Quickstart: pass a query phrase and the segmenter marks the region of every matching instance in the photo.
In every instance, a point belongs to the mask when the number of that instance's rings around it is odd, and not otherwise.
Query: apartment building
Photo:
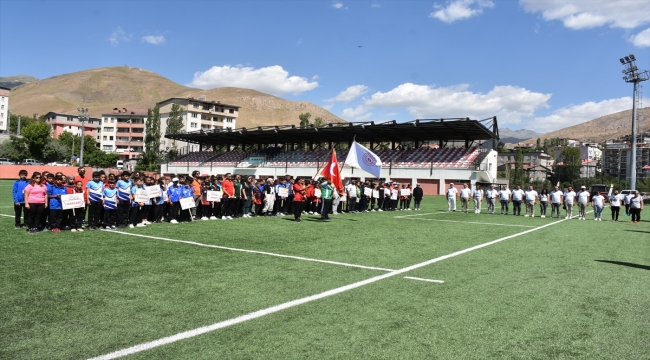
[[[183,98],[172,98],[159,102],[161,122],[161,133],[164,137],[167,127],[167,121],[170,115],[171,109],[173,104],[178,104],[181,108],[181,115],[184,127],[181,132],[204,131],[209,131],[217,129],[235,129],[240,106],[225,104],[218,101],[208,101],[202,96],[196,99],[191,97]],[[166,150],[172,146],[168,139],[164,139],[161,143],[162,150]],[[185,142],[176,142],[176,147],[180,148],[188,145]]]
[[[542,151],[537,151],[533,152],[527,152],[523,153],[523,168],[527,173],[531,180],[545,180],[550,172],[552,171],[552,167],[554,163],[554,160],[552,156]],[[513,169],[515,168],[517,152],[503,152],[498,154],[497,159],[497,166],[500,171],[504,171],[508,168]]]
[[[81,137],[82,131],[82,124],[78,115],[53,112],[48,112],[45,116],[46,123],[51,127],[51,134],[54,139],[57,139],[64,132],[68,132]],[[84,125],[84,133],[97,139],[97,131],[101,124],[101,119],[97,118],[89,117],[87,122]]]
[[[100,149],[106,152],[114,152],[120,155],[120,159],[127,160],[136,158],[144,149],[145,123],[147,120],[147,109],[139,109],[113,108],[115,109],[102,114],[102,124],[100,130],[97,135],[97,141],[100,145]]]
[[[619,179],[627,179],[630,173],[632,152],[630,144],[624,143],[611,143],[607,148],[602,150],[603,154],[602,159],[603,172]],[[644,166],[650,165],[650,148],[645,143],[637,144],[636,165],[637,177],[642,175]]]
[[[0,87],[0,133],[8,133],[9,129],[9,106],[10,88]]]

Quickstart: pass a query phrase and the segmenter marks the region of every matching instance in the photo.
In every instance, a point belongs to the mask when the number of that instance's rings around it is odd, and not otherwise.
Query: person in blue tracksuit
[[[167,192],[168,196],[169,208],[169,216],[171,224],[178,224],[177,218],[179,213],[180,206],[179,202],[181,197],[181,191],[183,186],[179,184],[179,178],[175,177],[172,180],[172,185],[168,186]]]
[[[100,172],[93,172],[92,176],[92,180],[88,182],[86,186],[88,193],[87,199],[88,209],[88,230],[95,230],[99,228],[99,226],[103,201],[103,192],[105,185],[100,179]]]
[[[116,182],[113,180],[108,180],[108,188],[105,188],[103,192],[104,221],[103,224],[106,230],[113,230],[117,228],[117,216],[119,200],[118,197],[118,191],[116,188]]]
[[[131,191],[132,185],[130,179],[130,173],[127,171],[123,171],[121,174],[121,179],[117,181],[116,185],[118,201],[117,218],[117,227],[122,228],[126,227],[129,223],[129,215],[131,207]]]
[[[25,207],[24,188],[30,183],[27,181],[27,177],[28,173],[27,170],[19,170],[19,179],[15,181],[12,191],[14,205],[15,217],[15,229],[21,229],[21,216],[23,219],[26,214]]]
[[[187,177],[185,183],[181,189],[181,198],[194,198],[194,190],[192,186],[193,179],[191,177]],[[192,217],[190,209],[183,210],[181,209],[179,221],[185,221],[190,222]]]
[[[63,180],[62,176],[56,176],[53,184],[49,187],[47,191],[47,195],[49,203],[48,206],[50,213],[49,218],[51,232],[58,233],[62,232],[60,230],[62,219],[62,206],[61,195],[67,195],[67,189],[63,184]]]

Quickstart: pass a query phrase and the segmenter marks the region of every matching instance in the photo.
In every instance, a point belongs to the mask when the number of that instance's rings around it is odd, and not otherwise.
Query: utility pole
[[[632,120],[632,137],[631,160],[630,170],[629,174],[630,178],[630,185],[629,189],[636,190],[637,164],[636,158],[637,152],[637,103],[638,87],[640,82],[648,80],[650,75],[648,70],[640,71],[635,64],[635,56],[632,54],[628,54],[630,55],[620,59],[621,64],[625,65],[625,70],[621,71],[626,75],[623,78],[624,82],[633,83],[633,97]]]
[[[80,113],[79,118],[82,124],[81,134],[80,153],[79,162],[78,166],[81,167],[85,166],[84,165],[83,158],[84,147],[85,127],[85,123],[88,119],[88,108],[77,108],[78,112]]]

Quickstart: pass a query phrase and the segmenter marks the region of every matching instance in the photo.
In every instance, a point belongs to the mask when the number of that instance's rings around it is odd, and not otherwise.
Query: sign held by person
[[[76,194],[61,195],[62,209],[65,210],[77,208],[83,208],[86,204],[83,193]]]
[[[193,198],[191,197],[187,198],[181,198],[179,202],[182,210],[190,209],[195,207],[196,205]]]

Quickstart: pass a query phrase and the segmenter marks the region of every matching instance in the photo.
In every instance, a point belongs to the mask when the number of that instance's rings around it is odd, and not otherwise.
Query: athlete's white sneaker
[[[527,214],[525,214],[525,217],[529,217],[529,215]]]
[[[536,216],[532,215],[530,216],[534,218]]]
[[[131,224],[130,223],[129,228],[134,228],[134,226],[135,225]],[[173,221],[174,221],[174,220],[173,219]]]
[[[541,215],[541,218],[545,218],[545,215]]]
[[[208,219],[212,220],[216,220],[219,219],[215,216],[212,216]]]
[[[143,223],[139,223],[135,226],[138,227],[145,227],[147,226]]]
[[[173,219],[169,222],[172,224],[178,224],[178,221],[174,219]]]
[[[383,212],[383,210],[381,209],[379,209],[376,211]]]
[[[228,221],[229,220],[233,220],[234,219],[230,216],[227,216]]]
[[[226,216],[222,216],[222,220],[227,220],[227,217]]]
[[[205,217],[201,217],[201,220],[209,220],[209,218],[204,216]]]

